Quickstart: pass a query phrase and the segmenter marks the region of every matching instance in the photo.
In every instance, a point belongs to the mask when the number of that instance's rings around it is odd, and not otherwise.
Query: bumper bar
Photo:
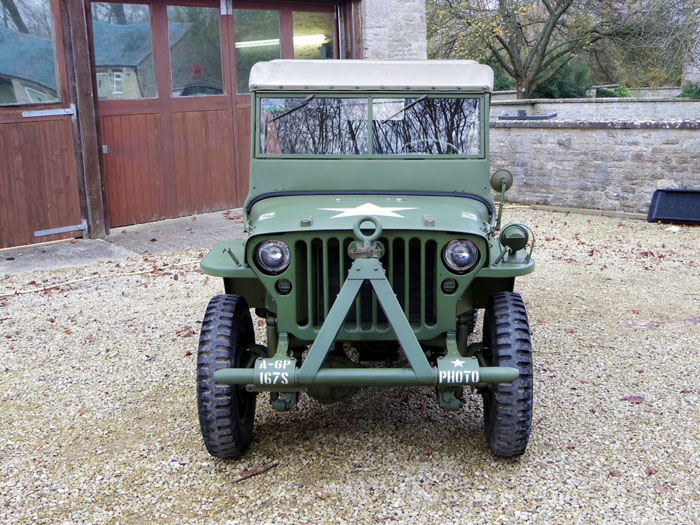
[[[265,359],[261,359],[256,362],[255,368],[226,368],[218,370],[214,373],[215,382],[231,385],[252,385],[256,387],[276,389],[288,387],[294,388],[318,385],[363,387],[368,386],[461,386],[494,383],[511,383],[519,377],[517,368],[507,367],[467,367],[463,370],[459,369],[441,370],[440,366],[431,368],[432,372],[429,377],[419,378],[411,368],[329,368],[319,370],[310,382],[305,381],[299,377],[298,370],[292,360],[284,361],[292,366],[274,368],[261,366]]]

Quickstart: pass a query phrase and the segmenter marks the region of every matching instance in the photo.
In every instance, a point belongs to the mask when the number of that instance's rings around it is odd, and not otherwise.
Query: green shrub
[[[680,97],[693,99],[700,100],[700,83],[690,82],[684,86],[682,91]]]
[[[596,91],[596,98],[611,98],[615,97],[614,91],[606,88],[597,88]]]
[[[596,98],[628,98],[633,96],[630,89],[625,86],[618,86],[612,90],[605,88],[596,88]]]
[[[568,64],[544,83],[539,85],[531,94],[531,98],[581,98],[586,97],[586,94],[591,85],[589,74],[589,68],[583,64],[577,62],[573,62]]]
[[[491,58],[485,62],[493,69],[494,75],[494,91],[502,91],[515,89],[515,81],[508,75],[500,64],[493,58]]]

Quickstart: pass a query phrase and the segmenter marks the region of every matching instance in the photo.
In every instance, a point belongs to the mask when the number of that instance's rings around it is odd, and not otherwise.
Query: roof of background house
[[[0,26],[0,75],[31,81],[55,91],[56,85],[54,57],[52,44],[49,39],[22,33],[12,29]]]
[[[493,87],[493,72],[491,68],[471,60],[424,60],[402,61],[354,60],[274,60],[267,62],[259,62],[252,67],[249,79],[250,90],[269,89],[290,89],[397,90],[460,90],[491,91]]]
[[[150,24],[144,23],[123,25],[111,24],[93,20],[93,30],[96,66],[113,66],[136,67],[152,53]],[[170,48],[180,41],[191,27],[190,23],[168,23]]]
[[[56,91],[55,63],[52,42],[47,38],[21,33],[16,30],[0,26],[0,75],[27,80]],[[122,25],[93,21],[93,28],[96,66],[110,66],[137,67],[151,52],[150,25],[146,23]],[[169,38],[171,47],[181,40],[191,27],[190,23],[169,23]]]

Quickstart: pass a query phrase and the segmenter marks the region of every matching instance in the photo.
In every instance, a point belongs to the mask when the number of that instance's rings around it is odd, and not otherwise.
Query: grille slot
[[[411,325],[415,327],[423,325],[433,326],[436,322],[436,295],[438,254],[437,241],[416,238],[382,237],[380,241],[386,249],[381,261],[394,292]],[[306,327],[310,323],[317,328],[323,323],[345,280],[352,261],[347,254],[347,248],[354,239],[350,237],[329,237],[295,242],[297,308],[297,322],[300,327]],[[366,331],[388,329],[388,321],[369,282],[365,282],[346,318],[344,328],[353,331]]]

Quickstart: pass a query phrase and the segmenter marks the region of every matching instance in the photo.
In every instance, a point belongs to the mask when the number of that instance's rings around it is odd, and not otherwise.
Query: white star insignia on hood
[[[320,210],[339,212],[341,212],[331,218],[349,217],[369,215],[380,216],[406,218],[396,212],[400,211],[419,209],[415,207],[381,207],[371,203],[366,203],[353,208],[320,208]]]

